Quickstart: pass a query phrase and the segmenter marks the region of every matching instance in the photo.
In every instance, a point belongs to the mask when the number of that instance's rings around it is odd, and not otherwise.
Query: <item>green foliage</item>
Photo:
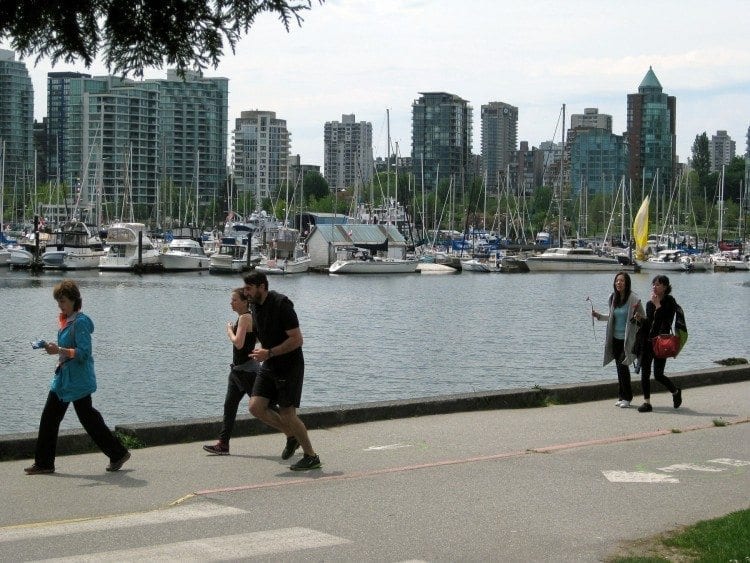
[[[698,175],[698,183],[700,187],[706,187],[706,181],[710,171],[711,165],[710,160],[709,141],[706,132],[696,136],[692,148],[692,167]]]
[[[303,191],[307,198],[321,199],[331,195],[331,190],[326,180],[320,173],[313,171],[309,171],[304,175],[303,182]]]
[[[24,58],[36,53],[37,59],[49,57],[53,65],[60,61],[72,63],[80,59],[89,68],[101,50],[105,64],[112,74],[142,76],[145,67],[161,68],[165,64],[183,74],[190,69],[202,70],[210,66],[217,68],[226,42],[233,52],[238,42],[254,23],[256,16],[265,12],[276,14],[288,32],[292,22],[302,25],[301,13],[311,8],[311,0],[162,0],[158,2],[134,2],[130,0],[89,0],[40,2],[35,0],[0,1],[0,39],[10,38],[12,48]]]

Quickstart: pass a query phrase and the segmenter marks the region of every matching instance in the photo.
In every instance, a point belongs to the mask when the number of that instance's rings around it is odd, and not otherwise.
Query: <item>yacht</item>
[[[417,259],[382,258],[372,255],[366,250],[357,249],[350,258],[337,260],[329,267],[329,274],[383,274],[406,273],[416,273],[419,262]]]
[[[684,272],[701,272],[708,271],[711,264],[702,258],[693,256],[684,250],[678,249],[665,249],[659,251],[654,255],[645,260],[637,260],[637,264],[643,271],[661,271]]]
[[[548,271],[567,272],[590,271],[594,272],[601,271],[619,271],[624,269],[628,266],[616,258],[609,256],[596,254],[593,249],[577,247],[573,248],[559,247],[546,249],[542,254],[528,257],[525,262],[530,272]]]
[[[159,264],[159,253],[146,233],[144,223],[114,223],[107,230],[107,250],[100,260],[99,267],[100,271],[129,271],[142,266],[155,266]],[[139,255],[139,238],[140,240],[140,258]]]
[[[188,228],[175,230],[172,235],[172,240],[168,241],[167,251],[160,255],[159,259],[165,271],[208,271],[210,263],[210,258],[205,252],[200,238],[201,234],[197,229],[191,229]]]
[[[46,249],[42,256],[42,262],[46,269],[75,270],[94,269],[99,267],[100,260],[105,253],[102,242],[97,234],[91,232],[85,223],[77,220],[64,224],[61,229],[55,232],[53,242],[47,245]]]
[[[251,269],[253,264],[257,264],[260,260],[260,255],[251,252],[249,246],[244,240],[238,241],[230,237],[224,237],[218,251],[210,256],[209,273],[233,273],[242,272]]]

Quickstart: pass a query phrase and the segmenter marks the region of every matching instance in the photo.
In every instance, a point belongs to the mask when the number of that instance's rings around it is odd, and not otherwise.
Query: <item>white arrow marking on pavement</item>
[[[668,475],[646,472],[630,472],[624,471],[610,470],[608,471],[602,471],[605,477],[611,482],[651,483],[679,483],[678,479]]]
[[[719,458],[717,459],[708,460],[708,462],[722,464],[737,467],[750,466],[750,461],[738,460],[727,458]]]
[[[378,446],[372,446],[364,449],[364,451],[372,451],[391,450],[403,448],[414,447],[410,444],[405,444],[397,443],[393,444]]]
[[[720,468],[700,465],[689,463],[684,463],[680,464],[676,464],[666,467],[656,468],[660,471],[667,472],[667,473],[679,471],[691,471],[714,472],[721,472],[725,470],[724,468]]]

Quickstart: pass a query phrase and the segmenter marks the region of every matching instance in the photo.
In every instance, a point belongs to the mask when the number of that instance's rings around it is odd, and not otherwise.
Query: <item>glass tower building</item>
[[[368,122],[356,122],[355,114],[343,115],[341,121],[326,122],[324,128],[324,176],[330,187],[339,189],[347,187],[356,187],[361,188],[372,181],[373,167],[372,140],[372,124]]]
[[[419,186],[423,180],[426,189],[435,190],[440,180],[453,178],[457,185],[470,182],[472,147],[472,108],[467,101],[453,94],[442,92],[423,93],[412,105],[412,152],[411,157],[412,172]]]
[[[3,186],[21,185],[31,185],[34,181],[33,115],[34,111],[33,102],[34,97],[32,83],[25,63],[15,60],[15,52],[0,49],[0,162],[4,162]]]
[[[642,187],[645,196],[652,188],[660,193],[671,186],[676,174],[676,98],[663,93],[661,84],[650,66],[638,89],[638,93],[627,95],[627,138],[629,154],[628,174],[636,191]],[[659,183],[654,185],[657,177]]]
[[[502,102],[491,102],[481,106],[481,149],[482,171],[486,177],[488,186],[497,189],[500,182],[500,176],[511,163],[516,150],[518,121],[518,108]]]

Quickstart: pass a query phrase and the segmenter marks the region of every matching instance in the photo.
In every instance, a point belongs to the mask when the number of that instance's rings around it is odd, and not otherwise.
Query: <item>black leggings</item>
[[[666,358],[654,358],[650,340],[646,345],[641,360],[641,380],[643,396],[645,400],[650,400],[650,379],[652,360],[654,369],[654,379],[667,388],[671,393],[675,393],[677,389],[670,379],[664,375]]]
[[[619,339],[613,338],[613,344],[612,348],[616,366],[618,379],[618,398],[629,402],[632,401],[633,397],[629,367],[621,362],[624,360],[624,341]]]
[[[221,442],[228,444],[235,424],[238,407],[244,395],[250,396],[256,376],[256,371],[243,371],[231,369],[229,376],[224,405],[224,410],[222,427],[219,436]]]

